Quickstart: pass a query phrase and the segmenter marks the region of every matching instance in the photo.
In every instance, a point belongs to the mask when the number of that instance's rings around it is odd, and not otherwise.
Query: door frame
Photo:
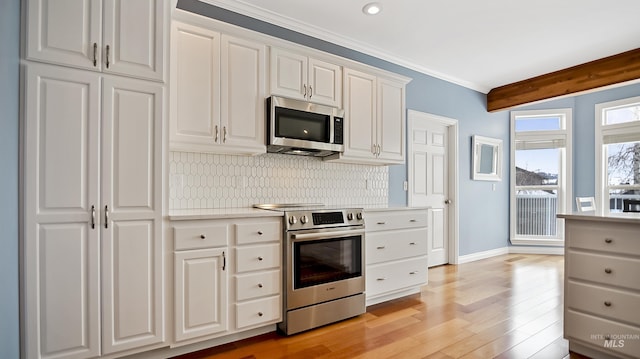
[[[414,122],[419,121],[425,121],[438,124],[443,125],[448,127],[448,144],[447,148],[448,158],[448,184],[449,198],[452,202],[449,206],[448,221],[448,260],[449,264],[459,264],[459,208],[458,204],[459,182],[459,155],[458,151],[459,145],[459,135],[458,120],[446,117],[408,109],[407,112],[407,134],[410,135],[414,127]],[[409,138],[407,141],[408,147],[408,159],[407,163],[408,179],[408,204],[411,208],[413,202],[411,194],[415,185],[413,178],[414,173],[413,152],[413,140]]]

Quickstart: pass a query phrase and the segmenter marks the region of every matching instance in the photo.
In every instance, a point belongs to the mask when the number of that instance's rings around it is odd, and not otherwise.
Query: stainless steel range
[[[280,331],[287,335],[293,334],[365,313],[364,240],[364,222],[361,209],[353,208],[345,209],[310,207],[291,207],[291,205],[255,205],[259,208],[284,211],[285,224],[283,265],[284,269],[284,309],[283,322],[277,325]]]

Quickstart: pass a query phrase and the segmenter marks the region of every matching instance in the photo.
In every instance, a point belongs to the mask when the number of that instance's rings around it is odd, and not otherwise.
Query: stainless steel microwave
[[[312,103],[306,101],[274,96],[267,98],[267,112],[268,123],[267,130],[268,142],[267,151],[273,153],[280,153],[324,157],[344,150],[344,110],[336,108]]]

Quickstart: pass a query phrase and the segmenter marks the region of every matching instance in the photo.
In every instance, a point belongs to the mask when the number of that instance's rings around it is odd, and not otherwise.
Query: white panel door
[[[344,106],[346,123],[345,136],[348,140],[345,150],[345,156],[367,158],[374,158],[373,146],[376,142],[376,77],[372,75],[349,69],[344,69],[344,81],[345,101]]]
[[[404,163],[405,158],[404,154],[405,150],[405,138],[404,89],[404,84],[395,82],[382,78],[378,78],[378,142],[380,149],[379,158],[400,163]]]
[[[412,159],[411,163],[413,176],[412,180],[411,206],[429,206],[428,231],[428,255],[429,267],[448,263],[448,209],[447,205],[449,188],[447,147],[448,143],[448,127],[444,125],[421,120],[412,120],[412,131],[409,135],[412,142]]]
[[[93,210],[98,210],[98,191],[99,77],[94,74],[47,65],[32,64],[25,66],[26,96],[24,163],[25,167],[24,200],[24,266],[26,358],[61,356],[76,358],[94,357],[100,354],[100,329],[99,218],[92,216]]]
[[[342,108],[342,70],[340,66],[311,58],[310,57],[308,62],[309,66],[308,85],[307,97],[311,102]]]
[[[220,33],[176,21],[172,21],[170,88],[170,138],[171,148],[176,150],[201,146],[211,146],[219,143],[220,135]]]
[[[27,58],[29,59],[95,70],[100,70],[102,55],[101,49],[102,37],[101,31],[102,27],[102,1],[96,0],[30,0],[26,2],[28,22],[27,27]]]
[[[227,274],[224,248],[216,249],[180,251],[175,252],[174,277],[175,308],[174,315],[175,340],[179,341],[219,333],[228,330],[228,301]]]
[[[102,204],[100,211],[103,220],[102,227],[103,341],[103,353],[111,353],[163,341],[162,298],[163,293],[162,260],[161,204],[162,152],[163,89],[161,85],[126,78],[108,77],[104,79],[102,143]]]
[[[266,45],[246,40],[223,35],[221,46],[221,122],[222,127],[221,140],[223,145],[250,149],[255,148],[259,152],[266,152],[265,132],[266,68]]]
[[[271,48],[270,75],[270,90],[272,94],[298,99],[305,100],[307,95],[308,58],[306,56],[276,48]]]
[[[164,22],[166,3],[161,0],[104,0],[104,24],[103,49],[105,53],[103,71],[108,72],[162,81],[164,74],[163,50],[164,46]]]

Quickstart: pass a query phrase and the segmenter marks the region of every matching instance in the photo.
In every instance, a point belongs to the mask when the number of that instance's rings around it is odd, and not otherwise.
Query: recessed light
[[[381,12],[382,8],[381,4],[375,2],[373,3],[369,3],[364,6],[362,10],[365,14],[370,15],[375,15]]]

